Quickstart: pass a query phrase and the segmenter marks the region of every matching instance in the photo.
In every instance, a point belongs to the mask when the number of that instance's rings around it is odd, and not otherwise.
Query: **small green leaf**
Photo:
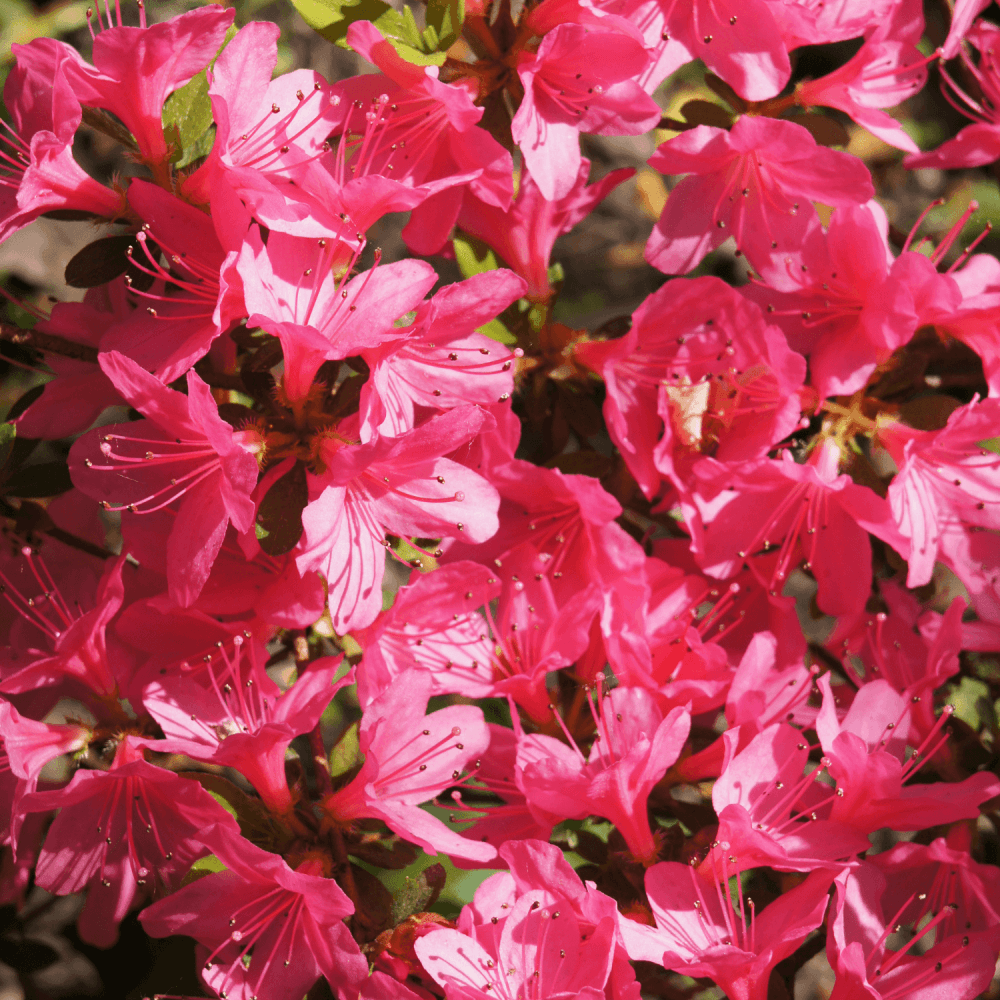
[[[429,0],[426,13],[427,27],[424,33],[424,38],[429,48],[435,51],[444,51],[451,47],[460,35],[465,15],[465,7],[464,0]]]
[[[162,114],[165,140],[174,149],[170,161],[181,167],[185,166],[204,153],[196,152],[196,148],[213,125],[212,111],[206,74],[203,70],[185,85],[171,94],[165,102]]]
[[[402,888],[394,894],[392,910],[392,923],[398,925],[412,915],[427,910],[433,903],[443,888],[446,880],[446,872],[441,864],[432,864],[414,876],[406,876]]]
[[[11,454],[16,436],[16,425],[9,423],[4,423],[0,425],[0,470],[5,466]]]
[[[978,442],[978,448],[1000,454],[1000,436]]]
[[[191,867],[191,871],[202,871],[210,873],[222,872],[227,870],[226,866],[216,855],[208,855],[195,861]]]
[[[455,258],[463,278],[467,278],[496,269],[500,267],[495,253],[484,243],[474,237],[456,233],[453,239]]]
[[[359,723],[355,722],[344,732],[336,745],[330,751],[329,760],[331,777],[337,777],[346,773],[354,767],[358,761],[360,751],[358,733]]]
[[[989,697],[990,688],[985,682],[968,677],[962,677],[959,683],[952,691],[947,700],[955,709],[955,716],[978,733],[984,725],[992,730],[996,728],[996,721],[993,715],[993,704]]]

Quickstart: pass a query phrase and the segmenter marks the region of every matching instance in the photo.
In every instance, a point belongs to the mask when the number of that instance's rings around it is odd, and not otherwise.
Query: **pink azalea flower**
[[[707,451],[723,462],[757,458],[798,427],[801,416],[800,390],[806,374],[803,357],[790,350],[780,331],[766,323],[761,310],[719,279],[708,277],[669,282],[647,298],[633,315],[631,328],[623,338],[605,342],[592,341],[578,346],[574,356],[602,375],[609,391],[603,408],[609,431],[645,495],[651,499],[658,493],[661,474],[672,475],[676,461]]]
[[[661,862],[646,871],[645,888],[657,927],[653,928],[622,917],[618,922],[630,959],[652,962],[687,976],[709,977],[733,1000],[766,1000],[773,967],[796,950],[806,937],[823,922],[834,872],[817,870],[757,914],[753,901],[744,896],[740,875],[736,875],[736,904],[724,880],[721,887],[715,879],[709,882],[697,875],[694,868],[674,862]]]
[[[78,604],[71,608],[56,587],[47,593],[51,594],[36,611],[34,598],[27,598],[8,582],[15,604],[44,637],[45,648],[28,650],[17,658],[15,671],[7,671],[0,689],[7,694],[19,694],[71,681],[81,686],[91,699],[120,715],[117,703],[121,688],[127,687],[131,665],[109,654],[106,631],[108,625],[121,608],[123,599],[122,571],[125,560],[124,555],[107,567],[98,587],[93,606],[86,611]],[[44,582],[47,570],[33,566],[33,570]],[[30,564],[32,553],[27,546],[23,554]]]
[[[955,58],[961,50],[961,44],[977,16],[990,4],[992,0],[956,0],[952,10],[952,19],[947,38],[941,49],[942,57],[947,60]]]
[[[138,514],[162,509],[181,501],[167,543],[169,589],[176,602],[186,607],[196,599],[210,572],[230,521],[241,532],[252,527],[254,512],[250,496],[257,479],[257,460],[242,448],[231,427],[220,418],[209,388],[193,371],[187,374],[188,396],[170,389],[125,356],[113,351],[100,356],[101,366],[123,397],[149,419],[137,423],[100,428],[79,439],[71,449],[70,466],[74,481],[84,493],[102,501],[106,509],[126,510]]]
[[[634,79],[648,64],[648,53],[637,40],[622,32],[563,23],[545,35],[536,53],[521,52],[516,70],[526,93],[512,122],[512,135],[542,196],[551,202],[567,197],[577,184],[582,162],[578,138],[580,132],[606,135],[641,134],[656,125],[662,113]]]
[[[130,277],[125,278],[140,308],[106,332],[100,343],[101,351],[120,351],[165,383],[173,382],[209,351],[210,344],[245,315],[240,278],[235,269],[236,251],[240,246],[250,218],[232,218],[219,234],[211,219],[204,213],[150,183],[135,178],[129,186],[128,202],[144,223],[129,254],[134,266],[156,281],[146,290],[133,289]],[[166,267],[149,247],[150,242],[167,256]],[[222,238],[230,244],[229,250],[223,247]]]
[[[1000,887],[995,869],[972,861],[967,849],[953,849],[941,838],[926,846],[906,842],[838,874],[826,948],[837,979],[830,1000],[853,1000],[861,997],[879,1000],[903,996],[919,1000],[937,996],[969,1000],[983,992],[992,978],[1000,942]],[[905,934],[902,944],[894,935]]]
[[[269,236],[266,248],[256,227],[248,235],[236,267],[243,280],[249,325],[258,326],[280,338],[285,364],[282,387],[294,412],[301,409],[323,360],[348,357],[378,346],[396,333],[394,323],[399,317],[418,307],[438,277],[425,261],[407,260],[375,267],[348,280],[334,277],[333,266],[340,248],[333,241],[304,239],[279,233]]]
[[[742,116],[729,131],[701,125],[662,144],[648,161],[650,166],[666,174],[689,174],[671,192],[666,206],[646,247],[646,260],[668,275],[691,271],[707,253],[732,236],[749,261],[763,275],[788,254],[794,258],[803,234],[815,215],[812,200],[836,207],[866,203],[874,194],[868,170],[855,157],[818,146],[807,130],[791,122],[767,118]]]
[[[538,721],[552,716],[546,674],[575,662],[587,645],[587,624],[596,612],[596,595],[589,590],[563,608],[556,605],[548,579],[534,580],[531,565],[525,565],[503,584],[491,571],[475,563],[465,561],[449,564],[401,589],[392,607],[369,628],[353,633],[366,655],[358,694],[363,705],[388,688],[400,674],[415,667],[431,673],[434,694],[455,693],[473,698],[510,696]],[[490,608],[493,601],[498,600],[495,612]]]
[[[543,888],[521,892],[514,901],[507,904],[502,928],[488,925],[474,937],[451,929],[434,930],[418,939],[413,946],[424,968],[444,990],[447,1000],[485,1000],[496,997],[508,1000],[531,993],[540,997],[573,997],[579,1000],[603,1000],[614,954],[615,918],[607,916],[588,934],[571,906]],[[493,916],[494,923],[499,922],[499,913]]]
[[[916,252],[905,252],[895,261],[887,243],[888,221],[881,207],[872,201],[865,206],[838,208],[825,232],[816,221],[804,236],[800,254],[769,274],[769,287],[755,282],[743,290],[748,297],[766,307],[768,314],[786,333],[792,346],[810,357],[810,381],[820,397],[851,394],[863,387],[877,366],[910,340],[919,326],[952,314],[962,301],[959,289],[952,276],[937,273],[934,263]]]
[[[46,363],[56,376],[45,385],[41,396],[27,407],[15,422],[22,437],[56,440],[72,436],[89,428],[106,407],[121,404],[122,399],[111,381],[97,363],[48,353]],[[89,348],[98,348],[109,329],[130,316],[133,311],[123,280],[86,290],[84,302],[55,303],[48,318],[43,318],[33,327],[40,332],[53,334]]]
[[[155,938],[183,934],[198,941],[201,977],[212,991],[231,1000],[250,1000],[258,996],[274,1000],[300,1000],[323,975],[337,991],[352,990],[354,996],[368,977],[367,963],[343,921],[355,909],[319,857],[306,857],[294,870],[279,856],[260,849],[226,826],[205,832],[215,854],[227,868],[203,877],[144,910],[140,918],[145,931]]]
[[[887,542],[905,556],[910,551],[906,540],[895,527],[888,504],[868,488],[855,483],[847,476],[837,474],[839,451],[831,441],[818,447],[807,464],[797,464],[786,450],[779,460],[763,459],[734,468],[704,458],[694,469],[697,485],[692,493],[692,513],[701,512],[687,521],[693,533],[692,550],[707,574],[726,580],[746,563],[776,547],[780,555],[763,576],[770,590],[780,592],[789,573],[803,562],[818,582],[817,603],[828,614],[837,615],[860,611],[869,595],[871,576],[871,548],[868,531]]]
[[[766,0],[779,26],[786,46],[789,50],[804,45],[813,45],[844,41],[864,35],[871,27],[887,21],[900,0],[826,0],[819,4],[804,0]]]
[[[825,77],[801,82],[796,89],[796,103],[806,107],[819,105],[842,110],[871,133],[889,144],[912,153],[918,152],[918,147],[897,121],[880,109],[897,106],[923,89],[927,79],[926,60],[916,47],[924,32],[923,8],[919,0],[902,0],[894,5],[888,17],[879,21],[858,52],[845,64]]]
[[[953,712],[952,706],[947,706],[935,727],[924,737],[913,756],[904,760],[909,728],[910,703],[884,680],[878,679],[862,686],[843,719],[839,721],[828,674],[818,681],[824,700],[815,725],[824,753],[828,772],[838,785],[829,813],[831,819],[867,833],[886,825],[898,830],[919,830],[933,825],[978,817],[980,804],[1000,793],[1000,780],[987,772],[976,773],[960,782],[941,782],[904,786],[947,738],[937,742],[938,734]]]
[[[194,860],[210,852],[201,839],[205,830],[218,823],[235,832],[236,822],[196,783],[142,761],[141,752],[127,739],[120,745],[110,770],[79,770],[65,788],[28,794],[20,802],[24,811],[60,810],[48,832],[36,869],[36,883],[59,896],[90,889],[79,923],[80,935],[87,943],[109,948],[117,939],[118,925],[137,900],[175,890]]]
[[[402,235],[414,252],[427,256],[443,247],[462,201],[454,189],[461,184],[471,195],[502,212],[511,206],[512,157],[488,131],[478,126],[484,110],[474,104],[475,88],[469,80],[447,85],[440,80],[438,66],[417,67],[403,59],[372,23],[361,21],[349,26],[347,40],[352,49],[377,66],[384,75],[361,75],[343,83],[345,101],[374,115],[362,127],[353,116],[345,118],[338,165],[346,211],[363,231],[375,221],[380,190],[389,200],[378,213],[412,206],[413,214]],[[393,201],[402,198],[398,208],[390,207]],[[350,160],[351,146],[359,147]],[[349,165],[350,177],[342,171]]]
[[[988,165],[1000,157],[1000,71],[994,56],[1000,32],[1000,27],[982,20],[965,33],[965,37],[979,53],[978,62],[974,62],[966,49],[950,33],[946,45],[946,57],[961,56],[964,71],[975,79],[982,96],[978,101],[942,67],[942,85],[948,100],[974,122],[934,150],[909,156],[904,161],[906,168],[915,169],[927,167],[942,169]]]
[[[634,174],[632,167],[611,171],[595,184],[587,185],[591,162],[582,157],[575,184],[566,195],[556,200],[544,198],[527,169],[522,170],[518,191],[513,204],[505,211],[477,197],[471,189],[465,192],[456,224],[459,229],[481,240],[493,249],[505,263],[529,283],[525,294],[533,301],[545,301],[553,295],[548,278],[552,248],[557,238],[568,232],[616,187]]]
[[[392,437],[414,428],[417,409],[444,411],[466,404],[490,405],[510,397],[513,391],[513,364],[523,352],[518,348],[513,354],[475,329],[486,324],[524,293],[526,283],[511,271],[497,269],[442,288],[429,300],[420,304],[412,324],[387,337],[381,345],[360,352],[370,369],[370,377],[361,390],[361,438],[366,441],[376,432]]]
[[[716,0],[603,0],[601,9],[621,15],[641,30],[646,44],[653,56],[653,62],[640,79],[650,94],[670,73],[699,58],[709,70],[727,82],[740,96],[750,101],[765,100],[779,94],[791,74],[789,58],[781,37],[774,4],[766,0],[727,0],[721,3]]]
[[[340,634],[371,624],[380,610],[386,534],[413,538],[468,537],[473,543],[484,541],[496,532],[499,499],[493,486],[478,474],[446,456],[474,437],[480,430],[486,415],[476,407],[461,407],[437,417],[396,438],[378,438],[366,444],[346,445],[330,437],[322,440],[319,452],[327,473],[311,478],[311,501],[302,514],[304,534],[295,554],[299,571],[319,570],[327,580],[329,605],[334,628]]]
[[[814,721],[816,712],[806,704],[812,691],[813,681],[820,668],[814,666],[807,669],[801,662],[776,670],[777,639],[769,632],[761,632],[754,636],[732,678],[726,697],[725,718],[730,730],[738,733],[728,747],[731,755],[745,749],[752,738],[772,724],[786,720],[807,726]],[[678,773],[687,781],[701,780],[707,777],[718,777],[724,767],[728,744],[721,737],[704,750],[684,758],[677,766]]]
[[[932,694],[959,670],[959,651],[968,647],[961,619],[967,606],[963,598],[955,598],[944,615],[925,611],[911,593],[891,579],[879,582],[878,590],[889,612],[863,613],[854,624],[842,619],[827,643],[829,649],[840,655],[847,678],[859,687],[877,678],[885,680],[911,704],[911,731],[922,739],[936,724]],[[844,694],[842,689],[838,696],[843,704]]]
[[[761,731],[740,753],[733,752],[739,743],[739,733],[733,729],[723,734],[726,751],[723,770],[712,791],[712,802],[720,821],[716,843],[701,867],[713,878],[725,863],[732,866],[731,873],[765,865],[781,871],[808,871],[819,868],[835,869],[852,856],[869,848],[868,836],[846,824],[821,817],[818,810],[828,808],[833,795],[830,786],[815,780],[827,765],[822,761],[816,766],[808,764],[809,749],[801,732],[783,721]]]
[[[503,582],[515,586],[546,577],[556,607],[565,610],[573,628],[591,621],[585,610],[587,589],[594,588],[600,593],[600,629],[607,652],[618,659],[636,656],[642,664],[648,663],[648,645],[637,613],[648,601],[649,590],[644,571],[646,558],[640,545],[614,521],[622,511],[616,500],[592,477],[543,469],[522,460],[509,460],[489,470],[490,479],[502,495],[499,530],[488,544],[474,548],[455,544],[449,551],[449,558],[470,558],[494,567]]]
[[[595,712],[597,735],[587,758],[566,730],[570,745],[540,733],[526,736],[519,742],[517,763],[528,802],[560,818],[579,819],[594,814],[612,820],[636,859],[648,865],[655,859],[660,846],[649,825],[646,806],[650,791],[680,755],[690,728],[690,716],[684,708],[673,708],[666,716],[658,709],[654,696],[641,688],[616,688],[601,700],[599,715]]]
[[[205,163],[181,183],[181,194],[193,203],[212,204],[214,217],[247,210],[270,230],[320,238],[339,237],[358,245],[357,227],[341,217],[337,208],[328,204],[309,187],[299,183],[299,172],[327,152],[326,140],[343,115],[340,95],[317,72],[301,69],[271,79],[277,63],[278,26],[263,22],[251,22],[243,27],[221,53],[208,73],[212,111],[217,130],[211,153]]]
[[[399,676],[389,688],[366,707],[359,731],[360,750],[365,759],[361,770],[351,782],[323,800],[322,808],[331,823],[347,824],[362,818],[380,818],[388,827],[432,854],[439,852],[476,861],[490,861],[497,851],[490,844],[468,840],[419,806],[438,797],[447,787],[461,783],[463,771],[489,747],[489,732],[480,709],[469,706],[453,706],[425,715],[432,684],[428,672],[412,669]]]
[[[150,749],[167,753],[182,753],[196,760],[236,769],[254,786],[269,809],[276,813],[289,813],[294,804],[285,778],[285,753],[294,738],[312,730],[338,690],[354,680],[353,669],[336,681],[343,657],[318,659],[286,692],[279,693],[262,668],[267,656],[255,653],[256,643],[236,634],[232,640],[234,650],[230,656],[220,649],[219,662],[207,664],[198,681],[186,676],[168,676],[155,680],[144,689],[143,704],[164,731],[166,739],[146,742]],[[248,648],[246,664],[241,656],[245,642]]]
[[[971,553],[970,533],[977,528],[1000,529],[1000,457],[980,444],[995,435],[1000,415],[1000,400],[974,400],[952,412],[944,429],[926,433],[900,428],[899,434],[890,429],[883,435],[884,443],[900,467],[889,488],[889,503],[900,530],[911,542],[907,587],[916,587],[930,581],[936,559],[942,558],[972,591],[982,589],[982,569]]]
[[[146,27],[144,10],[140,8],[141,27],[114,25],[109,15],[109,24],[96,35],[93,46],[93,66],[88,65],[69,47],[64,74],[81,104],[104,109],[116,115],[135,138],[142,158],[154,168],[163,167],[170,154],[164,135],[162,113],[166,98],[189,81],[209,64],[222,44],[235,12],[214,4],[183,13],[167,21]]]
[[[113,220],[121,216],[124,206],[120,196],[88,176],[72,157],[73,137],[81,121],[80,102],[73,86],[67,78],[66,67],[79,58],[72,49],[60,42],[43,37],[26,46],[12,46],[17,62],[9,71],[4,88],[4,102],[13,122],[0,124],[0,242],[48,211],[70,209]]]

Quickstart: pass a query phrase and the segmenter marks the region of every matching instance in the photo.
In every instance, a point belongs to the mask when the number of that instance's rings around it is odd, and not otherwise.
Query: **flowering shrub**
[[[381,2],[295,0],[317,31],[368,59],[376,71],[333,83],[305,68],[275,76],[279,29],[211,4],[156,23],[117,3],[91,12],[92,58],[48,37],[15,47],[4,91],[0,239],[41,218],[90,219],[105,226],[66,271],[86,296],[3,326],[3,338],[43,357],[50,379],[14,404],[0,442],[2,628],[3,902],[19,904],[32,884],[57,895],[86,893],[77,928],[83,942],[109,948],[132,910],[149,936],[193,938],[204,993],[232,1000],[626,999],[691,997],[713,983],[734,1000],[789,997],[800,966],[826,948],[837,1000],[971,999],[989,987],[1000,946],[994,699],[1000,691],[1000,264],[990,255],[951,251],[960,229],[918,246],[890,225],[863,160],[843,149],[845,121],[908,153],[907,167],[979,167],[1000,157],[996,27],[985,0],[956,0],[947,37],[928,45],[919,0],[495,0],[427,0],[424,23]],[[635,136],[660,130],[648,167],[672,179],[644,257],[666,277],[627,321],[586,333],[558,322],[553,247],[632,171],[591,179],[580,135]],[[931,74],[974,123],[925,152],[886,110],[920,92]],[[72,144],[82,124],[119,144],[135,169],[103,185],[77,165]],[[799,47],[852,40],[854,53],[826,76],[789,83]],[[384,262],[365,235],[385,214],[406,211],[409,258]],[[715,94],[666,117],[651,95],[680,70]],[[730,239],[751,280],[737,288],[694,268]],[[456,258],[465,280],[439,286],[432,255]],[[453,893],[478,871],[474,896]]]

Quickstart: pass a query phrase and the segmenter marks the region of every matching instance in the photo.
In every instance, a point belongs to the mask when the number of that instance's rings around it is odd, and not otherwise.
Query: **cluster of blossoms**
[[[952,716],[960,680],[996,687],[1000,616],[1000,262],[987,255],[897,240],[861,159],[817,143],[828,108],[907,154],[907,167],[976,167],[1000,158],[1000,69],[986,0],[957,0],[948,36],[929,56],[920,0],[544,0],[451,8],[448,46],[395,11],[351,24],[348,4],[331,30],[378,71],[334,83],[304,68],[276,77],[278,29],[211,4],[155,24],[117,4],[91,13],[92,59],[51,38],[15,47],[0,146],[0,240],[42,217],[88,218],[109,227],[69,268],[87,294],[2,335],[43,355],[52,378],[17,404],[3,437],[0,706],[4,902],[20,902],[31,885],[58,895],[85,892],[79,937],[108,948],[133,909],[150,937],[193,937],[205,994],[233,1000],[299,1000],[323,979],[338,1000],[613,1000],[689,996],[713,982],[735,1000],[780,996],[804,961],[826,947],[838,1000],[973,999],[990,984],[1000,946],[1000,871],[981,860],[998,833],[1000,785],[977,729]],[[554,318],[553,245],[633,171],[617,170],[591,185],[580,135],[639,135],[672,128],[648,166],[675,179],[645,253],[667,279],[612,336],[570,330]],[[923,89],[931,72],[974,123],[924,154],[887,111]],[[432,865],[393,899],[391,875],[425,855],[446,855],[454,869],[493,869],[454,921],[433,910],[446,870]],[[653,91],[696,59],[721,100],[704,122],[663,119]],[[72,154],[81,124],[116,140],[135,169],[105,187]],[[790,83],[796,48],[858,39],[856,54],[827,77]],[[408,212],[407,259],[383,263],[365,235],[387,213]],[[752,280],[741,288],[691,271],[729,239]],[[426,257],[473,247],[495,255],[443,288]],[[28,459],[38,441],[69,441],[68,474]],[[394,596],[382,597],[387,559],[412,573]],[[909,835],[879,852],[871,835],[885,829]]]

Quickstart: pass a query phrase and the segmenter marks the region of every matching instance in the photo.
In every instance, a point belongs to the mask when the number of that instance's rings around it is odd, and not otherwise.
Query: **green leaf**
[[[484,243],[476,238],[463,234],[456,233],[453,239],[455,258],[463,278],[467,278],[499,268],[500,265],[494,252]]]
[[[494,252],[485,243],[469,235],[456,233],[453,239],[455,258],[464,279],[496,269],[501,266]],[[478,332],[503,344],[517,344],[517,339],[500,319],[496,318],[479,328]]]
[[[4,423],[0,425],[0,470],[5,466],[11,454],[16,436],[16,425],[9,423]]]
[[[375,22],[393,8],[380,0],[292,0],[294,6],[305,22],[318,33],[329,41],[343,44],[349,25],[355,21],[368,20]]]
[[[978,442],[979,448],[1000,454],[1000,436]]]
[[[338,777],[352,769],[358,761],[360,752],[358,735],[359,723],[354,722],[342,735],[338,742],[330,751],[329,760],[331,777]]]
[[[191,867],[191,871],[202,871],[212,873],[222,872],[227,870],[226,866],[216,855],[208,855],[195,861]]]
[[[956,717],[967,724],[977,733],[985,726],[993,732],[996,727],[996,720],[993,714],[993,704],[989,697],[990,689],[985,682],[968,677],[963,677],[947,698],[947,702],[954,706]]]
[[[465,11],[464,0],[429,0],[426,13],[427,27],[423,37],[431,49],[443,51],[447,50],[458,38],[464,21]]]
[[[392,910],[392,923],[398,925],[412,915],[427,910],[441,893],[446,881],[446,872],[442,864],[432,864],[414,876],[406,876],[402,888],[394,894]]]
[[[174,148],[171,160],[178,167],[186,166],[205,153],[197,151],[205,145],[202,141],[213,125],[211,102],[209,96],[206,72],[202,71],[182,87],[171,94],[165,102],[162,114],[165,140]]]

